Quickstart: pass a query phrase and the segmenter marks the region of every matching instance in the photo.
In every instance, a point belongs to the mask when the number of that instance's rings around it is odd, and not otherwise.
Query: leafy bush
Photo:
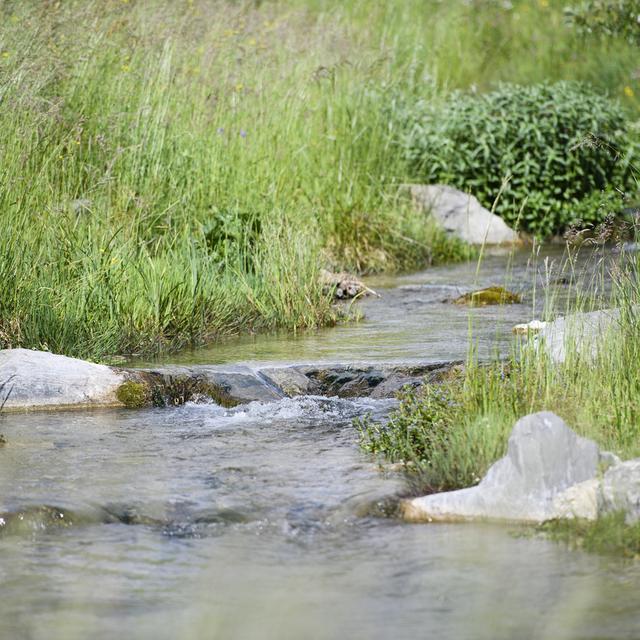
[[[508,177],[508,182],[496,206],[496,212],[512,225],[518,223],[524,230],[543,236],[560,231],[580,218],[595,222],[608,212],[599,210],[598,202],[591,199],[591,207],[580,207],[581,200],[612,185],[622,189],[631,184],[629,167],[631,153],[621,160],[620,151],[629,148],[629,138],[624,113],[618,103],[596,93],[588,87],[577,83],[561,82],[529,86],[503,85],[493,92],[478,96],[461,92],[451,93],[445,103],[418,103],[403,110],[404,128],[402,144],[414,178],[421,181],[446,183],[471,192],[487,207],[491,207]]]
[[[360,447],[367,453],[404,465],[418,493],[455,489],[472,485],[478,482],[492,462],[503,454],[507,437],[508,422],[489,423],[484,419],[467,421],[470,409],[461,380],[452,380],[443,385],[424,385],[419,391],[407,387],[399,394],[400,406],[390,414],[388,423],[376,423],[368,418],[357,420],[355,424],[360,434]]]
[[[632,44],[640,44],[640,0],[587,0],[576,6],[566,8],[566,14],[571,24],[575,25],[582,33],[614,37],[622,37]]]

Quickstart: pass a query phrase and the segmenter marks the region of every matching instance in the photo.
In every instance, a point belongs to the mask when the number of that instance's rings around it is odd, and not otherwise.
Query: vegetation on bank
[[[604,516],[595,521],[573,520],[561,520],[551,521],[537,527],[536,531],[553,540],[567,544],[570,548],[579,549],[593,553],[621,556],[636,559],[640,559],[640,521],[633,524],[626,524],[624,512],[620,512]]]
[[[450,90],[485,92],[504,80],[519,85],[568,79],[584,82],[622,102],[630,119],[638,115],[637,51],[627,41],[589,41],[550,3],[439,2],[430,0],[384,3],[365,0],[283,0],[279,2],[180,0],[72,0],[62,3],[5,0],[0,3],[0,261],[0,347],[30,346],[83,357],[172,349],[232,332],[282,327],[292,330],[335,322],[336,315],[316,278],[320,267],[366,271],[405,269],[462,256],[464,251],[397,198],[398,186],[413,176],[398,139],[396,112],[402,104],[442,99]]]
[[[599,337],[604,341],[595,358],[589,356],[590,350],[570,351],[562,364],[552,363],[544,350],[532,348],[531,340],[515,344],[511,355],[504,360],[478,364],[472,353],[466,366],[452,373],[448,379],[438,384],[426,385],[419,390],[407,389],[400,394],[400,406],[383,425],[367,420],[360,421],[361,445],[365,451],[390,461],[404,463],[418,493],[455,489],[474,485],[483,477],[490,465],[504,454],[508,437],[516,421],[524,415],[547,409],[558,414],[579,434],[594,440],[603,448],[625,458],[640,456],[640,342],[640,323],[637,312],[640,301],[640,256],[632,259],[622,257],[611,269],[614,281],[612,294],[602,298],[601,291],[596,304],[622,308],[620,323],[611,334]],[[596,289],[601,289],[602,283],[597,276],[590,291],[575,286],[573,300],[568,309],[560,309],[552,298],[553,284],[536,295],[547,295],[547,313],[578,311],[595,302]],[[566,273],[570,273],[575,256],[568,263]]]
[[[420,101],[407,107],[404,114],[402,144],[413,175],[418,182],[447,184],[469,190],[488,208],[497,200],[494,210],[512,226],[543,237],[564,232],[566,228],[577,223],[599,224],[609,212],[602,204],[602,193],[614,185],[622,192],[635,189],[631,167],[636,158],[636,140],[620,104],[599,94],[587,86],[568,82],[527,86],[505,85],[480,96],[457,91],[440,100]]]

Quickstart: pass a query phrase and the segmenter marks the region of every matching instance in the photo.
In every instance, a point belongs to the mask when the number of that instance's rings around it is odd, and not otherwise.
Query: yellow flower
[[[125,72],[125,73],[129,71],[130,70],[130,66],[127,64],[123,64],[121,67],[121,71]]]
[[[3,58],[5,59],[9,58],[9,55],[11,55],[7,52],[3,52],[2,55]]]
[[[624,90],[624,93],[627,97],[632,98],[634,97],[634,93],[633,89],[629,86],[625,86],[623,92]]]
[[[243,90],[244,86],[242,83],[238,83],[237,85],[236,83],[235,90],[239,92]]]

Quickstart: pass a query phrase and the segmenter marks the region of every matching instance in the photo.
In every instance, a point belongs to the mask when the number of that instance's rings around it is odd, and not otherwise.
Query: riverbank
[[[159,2],[84,2],[77,0],[44,7],[34,1],[3,6],[0,33],[0,77],[5,88],[0,105],[0,135],[4,188],[0,196],[0,280],[5,284],[0,295],[0,347],[42,348],[67,355],[101,360],[110,356],[166,352],[232,335],[280,328],[290,331],[334,324],[338,318],[316,277],[322,267],[367,272],[412,269],[465,256],[467,250],[444,236],[398,196],[398,187],[411,177],[394,128],[406,98],[413,102],[444,96],[453,88],[484,90],[503,79],[526,84],[567,78],[585,81],[621,100],[632,117],[638,109],[629,78],[636,65],[636,51],[624,43],[584,42],[550,3],[517,3],[501,8],[474,4],[406,2],[401,7],[369,2],[285,3]]]
[[[610,254],[611,260],[596,251],[589,259],[593,268],[587,277],[570,284],[577,273],[575,259],[569,254],[563,275],[550,270],[550,263],[545,262],[548,287],[540,286],[538,319],[567,316],[545,327],[534,327],[529,335],[514,337],[512,350],[504,358],[481,362],[472,352],[465,368],[455,377],[441,385],[406,391],[400,396],[400,408],[383,424],[361,422],[362,447],[368,452],[405,465],[419,493],[456,489],[476,485],[490,466],[504,454],[508,436],[514,423],[522,416],[539,411],[552,411],[560,416],[578,433],[624,459],[640,456],[640,379],[636,364],[640,355],[640,336],[637,312],[640,295],[638,287],[638,254]],[[572,294],[561,298],[554,292],[558,278]],[[592,308],[609,308],[605,314],[581,315]]]

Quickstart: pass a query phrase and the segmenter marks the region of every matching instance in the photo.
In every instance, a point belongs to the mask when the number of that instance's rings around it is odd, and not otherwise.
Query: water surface
[[[407,524],[393,517],[393,506],[408,489],[400,476],[381,470],[359,451],[351,418],[369,413],[382,420],[395,401],[303,397],[227,410],[213,405],[188,405],[171,409],[15,414],[0,416],[0,429],[9,443],[0,449],[0,638],[37,640],[91,638],[388,639],[616,639],[640,637],[640,563],[588,555],[545,540],[513,535],[513,527],[475,524]],[[550,295],[561,305],[571,297],[556,249],[545,254],[492,255],[477,268],[474,262],[370,282],[383,296],[363,302],[364,322],[291,338],[276,335],[241,339],[186,353],[169,361],[207,364],[242,361],[354,361],[463,359],[472,343],[481,355],[509,347],[512,324],[540,316]],[[471,289],[500,283],[523,294],[523,304],[472,310],[442,302]],[[598,253],[576,264],[571,274],[608,291]]]
[[[640,565],[571,551],[545,540],[514,537],[510,527],[483,525],[411,525],[385,516],[388,500],[407,490],[398,477],[383,473],[359,452],[351,418],[369,411],[382,418],[394,401],[302,398],[227,410],[211,405],[189,405],[171,410],[74,412],[4,416],[1,427],[9,443],[0,453],[0,510],[6,523],[0,538],[0,637],[5,638],[386,638],[634,638],[640,628]]]
[[[163,363],[184,364],[221,364],[233,362],[313,363],[358,362],[419,362],[466,359],[472,347],[479,358],[486,358],[508,351],[512,341],[512,328],[516,324],[542,318],[547,311],[564,312],[569,301],[575,297],[576,284],[598,297],[606,296],[610,287],[609,266],[621,259],[607,248],[584,248],[569,261],[563,249],[558,246],[537,247],[515,251],[496,249],[477,260],[432,268],[418,273],[368,278],[366,283],[380,294],[380,298],[366,297],[352,307],[363,317],[362,321],[314,331],[304,331],[295,336],[290,333],[260,334],[223,340],[204,348],[188,349],[178,354],[165,355],[152,361],[133,361],[142,365]],[[451,304],[452,300],[464,293],[489,286],[504,286],[522,296],[522,304],[473,308]],[[601,298],[599,305],[606,304]]]

